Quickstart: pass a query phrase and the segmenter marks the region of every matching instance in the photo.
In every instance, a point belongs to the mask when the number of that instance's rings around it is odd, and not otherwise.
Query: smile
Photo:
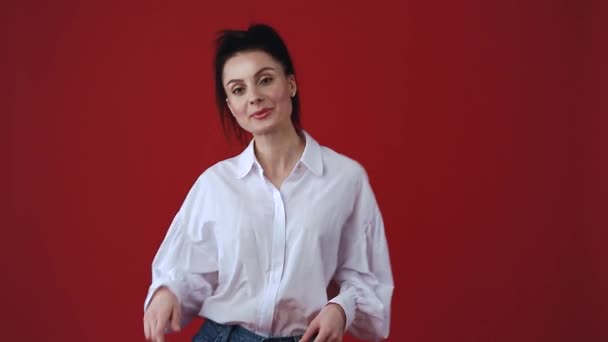
[[[272,110],[272,108],[264,108],[256,112],[251,115],[254,119],[262,119],[268,116]]]

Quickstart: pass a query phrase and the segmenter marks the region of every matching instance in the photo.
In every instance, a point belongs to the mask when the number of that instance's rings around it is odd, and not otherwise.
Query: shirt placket
[[[272,192],[274,211],[270,259],[267,271],[267,282],[261,308],[259,325],[261,333],[267,334],[271,333],[276,301],[280,284],[283,274],[285,258],[286,230],[286,222],[284,202],[280,191],[274,186],[267,183]]]

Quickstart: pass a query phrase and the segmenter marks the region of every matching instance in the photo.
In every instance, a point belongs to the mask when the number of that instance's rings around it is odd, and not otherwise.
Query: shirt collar
[[[306,139],[306,143],[304,151],[300,161],[316,176],[321,176],[323,173],[323,159],[322,154],[321,147],[316,140],[311,137],[306,131],[302,131]]]
[[[254,163],[257,163],[255,156],[254,149],[254,140],[252,139],[246,148],[237,158],[237,178],[242,178],[249,173]]]
[[[302,130],[305,137],[306,143],[300,162],[308,168],[314,175],[319,176],[323,175],[323,160],[321,151],[321,147],[316,140],[315,140],[306,132]],[[258,164],[254,151],[254,140],[252,139],[246,148],[237,158],[237,178],[242,178],[249,173],[254,164]]]

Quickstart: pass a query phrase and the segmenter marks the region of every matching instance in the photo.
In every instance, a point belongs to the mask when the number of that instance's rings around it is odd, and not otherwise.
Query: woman
[[[229,126],[240,136],[243,130],[253,134],[253,139],[240,155],[220,162],[209,168],[197,179],[171,224],[152,264],[153,279],[145,302],[144,328],[146,339],[163,342],[165,331],[178,331],[196,315],[206,318],[194,341],[340,341],[346,330],[360,339],[379,340],[388,336],[393,282],[382,218],[363,167],[356,162],[318,143],[299,126],[299,97],[294,68],[285,44],[271,26],[254,25],[245,31],[224,31],[218,39],[215,61],[215,77],[217,104],[224,127]],[[327,288],[330,282],[337,284],[340,293],[328,299]]]

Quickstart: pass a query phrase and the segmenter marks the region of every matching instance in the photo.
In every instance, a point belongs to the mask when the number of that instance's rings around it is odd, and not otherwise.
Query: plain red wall
[[[4,5],[7,110],[2,110],[2,133],[8,161],[3,180],[8,200],[3,206],[2,273],[2,341],[143,341],[142,305],[150,279],[150,263],[174,214],[197,176],[213,163],[238,153],[240,147],[224,141],[214,107],[211,63],[213,32],[223,28],[244,28],[252,21],[272,23],[283,35],[294,56],[302,98],[304,126],[318,141],[360,161],[368,171],[386,223],[395,280],[391,341],[604,341],[608,339],[605,197],[605,111],[605,50],[597,44],[604,37],[597,8],[587,1],[443,1],[361,1],[336,4],[332,1],[279,1],[263,2],[234,0],[225,2],[21,1]],[[201,320],[169,341],[189,341]]]

